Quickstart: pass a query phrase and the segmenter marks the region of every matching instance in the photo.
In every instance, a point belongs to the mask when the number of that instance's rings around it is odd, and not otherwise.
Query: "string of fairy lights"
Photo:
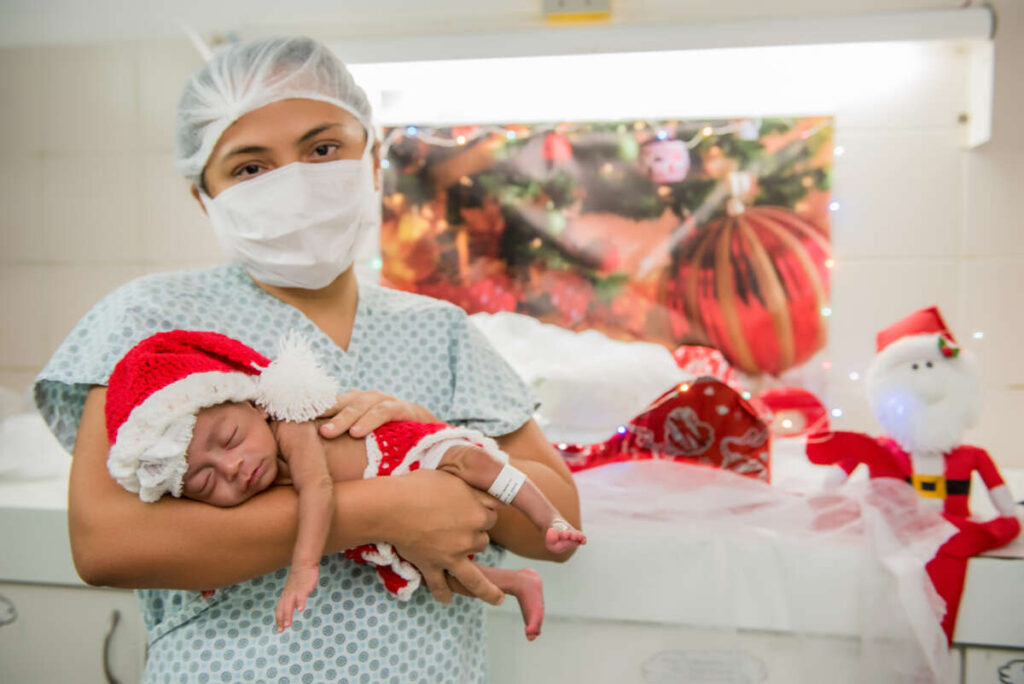
[[[381,152],[382,159],[386,159],[391,146],[397,138],[406,137],[417,138],[430,145],[441,147],[449,147],[468,146],[482,138],[497,135],[512,141],[520,139],[520,133],[500,126],[487,125],[453,126],[457,128],[473,129],[457,135],[451,136],[438,135],[435,129],[411,125],[403,127],[396,127],[390,130],[382,143]],[[761,119],[742,119],[717,126],[707,125],[696,127],[696,133],[689,138],[683,141],[688,149],[693,149],[705,138],[736,133],[743,139],[756,139]],[[663,141],[668,139],[671,135],[669,128],[672,124],[667,125],[649,120],[639,120],[629,124],[624,122],[619,124],[618,133],[626,133],[631,127],[634,131],[653,130],[655,139]],[[569,134],[584,130],[583,125],[562,123],[548,126],[533,132],[533,136],[553,132]],[[820,124],[804,133],[808,137],[825,125]]]
[[[469,146],[481,139],[495,137],[504,137],[508,142],[523,141],[533,136],[553,133],[570,134],[585,130],[583,125],[562,123],[547,125],[526,133],[496,125],[445,126],[448,131],[459,131],[454,135],[439,134],[436,128],[412,125],[393,127],[382,142],[381,155],[383,169],[388,167],[388,153],[395,142],[404,137],[415,138],[429,145],[445,148]],[[671,127],[675,127],[676,139],[681,140],[688,150],[695,148],[705,139],[714,136],[733,134],[747,140],[757,139],[761,121],[755,117],[729,121],[719,125],[708,124],[684,127],[695,131],[685,138],[679,135],[681,128],[678,122],[660,122],[649,120],[638,120],[631,123],[621,122],[616,130],[622,135],[631,129],[636,132],[651,131],[655,140],[664,141],[673,138]],[[832,198],[827,207],[833,216],[833,227],[840,223],[841,202]],[[835,419],[845,416],[844,408],[829,401],[828,415]],[[801,132],[801,138],[808,139],[827,124],[823,122]],[[846,371],[846,376],[851,383],[860,381],[863,373],[858,369]],[[833,362],[826,358],[820,362],[820,366],[827,376],[833,373]],[[844,145],[835,145],[832,152],[835,158],[841,158],[846,152]],[[821,308],[822,318],[832,318],[834,311],[830,305]],[[823,264],[831,271],[836,265],[836,260],[830,256]],[[985,333],[979,330],[972,333],[972,340],[985,340]],[[780,422],[783,429],[793,428],[792,420],[786,418]],[[383,265],[378,257],[373,260],[372,267],[379,271]],[[616,431],[623,436],[628,430],[626,425],[620,425]],[[753,398],[750,391],[742,391],[741,396],[746,400]],[[689,387],[684,383],[678,390],[685,391]],[[560,449],[570,445],[559,444]]]

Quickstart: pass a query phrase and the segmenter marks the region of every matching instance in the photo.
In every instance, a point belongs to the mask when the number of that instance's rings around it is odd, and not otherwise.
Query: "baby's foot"
[[[546,547],[553,553],[560,553],[586,543],[586,538],[584,534],[576,529],[566,521],[557,517],[546,531],[545,536]]]
[[[543,590],[542,581],[538,573],[530,567],[516,571],[516,585],[514,593],[519,603],[525,626],[525,635],[529,642],[540,636],[544,613]]]

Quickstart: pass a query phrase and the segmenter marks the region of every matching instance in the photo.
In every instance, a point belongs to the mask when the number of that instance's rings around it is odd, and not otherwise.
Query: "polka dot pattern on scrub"
[[[115,363],[137,342],[157,332],[174,329],[214,330],[235,338],[268,356],[273,356],[279,336],[292,328],[308,335],[323,367],[346,388],[375,389],[417,403],[448,423],[471,426],[492,437],[520,428],[537,407],[528,389],[457,307],[436,300],[360,282],[357,312],[348,352],[342,351],[301,312],[260,290],[237,264],[208,269],[147,276],[119,288],[96,305],[76,326],[35,381],[36,404],[59,441],[71,451],[89,386],[106,383]],[[486,678],[486,640],[482,602],[457,596],[451,606],[438,605],[423,588],[408,601],[398,601],[382,587],[373,568],[355,564],[339,554],[322,558],[319,585],[291,629],[277,635],[273,609],[284,585],[285,570],[217,591],[213,598],[205,601],[197,591],[138,590],[149,646],[144,682],[321,682],[326,681],[404,683],[484,682]],[[493,546],[476,559],[492,565],[500,552]]]

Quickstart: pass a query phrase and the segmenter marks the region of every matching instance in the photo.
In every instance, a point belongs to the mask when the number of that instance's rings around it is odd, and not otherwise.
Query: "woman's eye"
[[[319,145],[314,148],[314,152],[316,156],[326,156],[333,152],[339,146],[335,144],[324,143]]]
[[[928,368],[932,368],[933,367],[933,363],[931,361],[927,361],[926,363],[926,367]]]
[[[911,367],[913,371],[914,370],[918,370],[919,366],[917,363],[913,363]]]
[[[260,172],[260,166],[254,163],[252,164],[247,164],[238,168],[234,174],[237,177],[244,177],[256,175]]]

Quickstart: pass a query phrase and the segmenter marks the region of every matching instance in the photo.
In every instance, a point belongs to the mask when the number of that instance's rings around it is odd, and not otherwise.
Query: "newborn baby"
[[[565,521],[536,485],[514,466],[494,441],[474,430],[437,423],[395,422],[385,424],[362,440],[347,435],[329,440],[321,439],[314,416],[334,404],[334,385],[317,367],[307,346],[292,338],[274,363],[236,341],[216,333],[175,331],[144,339],[115,367],[108,390],[108,431],[112,442],[109,471],[124,486],[150,502],[167,493],[225,507],[237,505],[275,485],[291,485],[297,489],[299,502],[298,531],[288,578],[275,612],[278,632],[290,626],[295,609],[302,611],[318,580],[318,568],[334,512],[333,483],[381,475],[400,475],[423,467],[445,471],[523,512],[545,536],[546,547],[556,554],[585,543],[585,536]],[[485,576],[501,590],[518,598],[530,641],[539,634],[544,612],[540,578],[531,568],[514,571],[478,565]],[[384,542],[348,550],[346,556],[357,562],[373,564],[389,591],[406,600],[420,584],[420,574]],[[154,379],[171,381],[152,391],[138,387]],[[448,577],[453,590],[471,596],[459,583]]]
[[[424,467],[445,471],[486,492],[499,478],[509,459],[493,441],[477,433],[474,443],[469,430],[453,428],[442,423],[395,422],[386,424],[361,440],[346,435],[329,441],[320,437],[317,421],[299,423],[271,420],[265,411],[249,402],[224,404],[200,410],[186,456],[188,464],[182,495],[219,506],[234,506],[276,484],[293,486],[299,491],[299,530],[287,581],[276,611],[279,632],[291,624],[294,610],[304,611],[305,601],[317,584],[319,563],[333,512],[333,483],[380,475],[400,474]],[[514,473],[495,495],[523,512],[545,535],[546,547],[556,554],[586,541],[584,535],[567,523],[530,479],[522,479],[515,494],[508,496],[517,479]],[[478,565],[487,578],[506,593],[514,595],[521,605],[529,640],[538,636],[544,611],[539,576],[531,569],[513,571]],[[411,584],[394,565],[408,564],[380,544],[349,551],[348,557],[367,563],[374,554],[386,556],[387,565],[377,565],[388,588],[415,589],[420,579]],[[404,599],[412,591],[394,591]],[[457,582],[452,589],[468,595]]]

